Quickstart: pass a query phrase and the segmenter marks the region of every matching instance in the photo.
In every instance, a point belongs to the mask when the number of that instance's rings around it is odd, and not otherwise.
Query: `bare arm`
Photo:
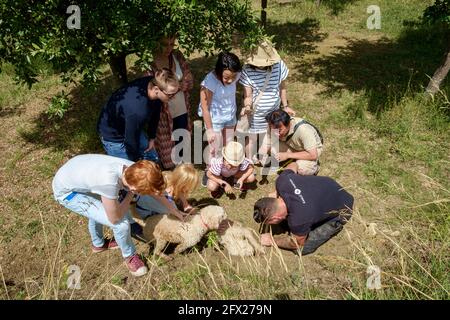
[[[168,200],[165,196],[153,195],[152,195],[155,199],[160,201],[167,209],[168,210],[167,212],[172,215],[176,217],[182,221],[184,221],[184,217],[185,215],[173,206]]]
[[[106,198],[107,197],[101,196],[102,204],[105,210],[108,219],[112,224],[116,224],[120,222],[128,210],[131,201],[133,197],[133,193],[129,191],[123,201],[119,204],[118,200]]]
[[[222,186],[223,184],[228,185],[228,183],[219,176],[217,176],[213,174],[208,170],[207,173],[207,177],[218,184]]]
[[[306,236],[299,236],[292,234],[291,236],[287,236],[274,239],[278,247],[285,249],[292,250],[296,250],[300,247],[304,245],[306,238]]]
[[[188,202],[185,196],[180,196],[179,200],[180,200],[183,206],[183,210],[186,212],[188,210],[192,209],[192,207]]]
[[[212,130],[212,121],[211,116],[209,111],[212,99],[212,97],[213,93],[205,87],[201,87],[200,96],[200,100],[202,112],[205,123],[206,129],[208,130]]]
[[[278,237],[273,239],[271,233],[266,233],[261,235],[261,245],[268,246],[273,246],[275,243],[279,248],[291,250],[295,250],[299,249],[299,247],[303,246],[307,237],[306,235],[304,236],[300,236],[293,234],[289,236]]]
[[[303,160],[307,160],[314,161],[318,159],[318,155],[317,148],[312,148],[314,149],[304,151],[296,152],[289,152],[291,151],[286,152],[286,158],[288,159]]]
[[[286,81],[282,81],[280,85],[280,93],[281,103],[282,109],[292,116],[295,116],[295,111],[292,110],[288,105],[287,92],[287,88]]]
[[[250,109],[253,103],[253,91],[251,87],[244,86],[244,106],[242,110],[241,111],[241,115],[245,114],[243,113]]]
[[[239,179],[238,181],[239,181],[242,186],[242,184],[251,174],[253,174],[254,169],[253,165],[249,165],[248,167],[243,174]]]

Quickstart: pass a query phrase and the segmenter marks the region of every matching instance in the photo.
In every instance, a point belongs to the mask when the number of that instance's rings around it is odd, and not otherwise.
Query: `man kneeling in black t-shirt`
[[[329,177],[317,176],[302,176],[295,173],[291,170],[285,170],[276,180],[277,199],[268,197],[259,199],[254,206],[254,218],[256,222],[268,225],[279,225],[285,232],[289,231],[292,236],[272,239],[271,233],[262,233],[261,238],[261,244],[265,246],[272,246],[274,241],[279,248],[298,251],[302,246],[301,255],[310,254],[342,230],[343,226],[351,216],[354,198],[335,181]]]

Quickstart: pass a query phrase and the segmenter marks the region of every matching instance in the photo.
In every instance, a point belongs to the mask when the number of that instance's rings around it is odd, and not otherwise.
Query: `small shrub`
[[[214,247],[218,242],[218,235],[216,231],[213,231],[209,233],[208,232],[206,245],[209,249],[209,247]]]
[[[46,115],[47,113],[49,119],[52,119],[56,117],[60,119],[62,118],[68,109],[70,104],[68,97],[68,93],[67,95],[64,91],[62,91],[53,97],[52,96],[51,102],[46,112]]]

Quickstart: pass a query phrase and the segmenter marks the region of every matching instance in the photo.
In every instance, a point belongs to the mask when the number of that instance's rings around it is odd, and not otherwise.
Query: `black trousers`
[[[314,252],[321,246],[329,240],[338,234],[343,228],[346,223],[351,217],[351,212],[348,210],[341,210],[338,216],[321,224],[309,232],[307,238],[301,251],[302,255],[306,255],[310,254]],[[276,225],[262,225],[260,231],[262,233],[271,232],[275,235],[290,232],[288,225],[286,220]]]

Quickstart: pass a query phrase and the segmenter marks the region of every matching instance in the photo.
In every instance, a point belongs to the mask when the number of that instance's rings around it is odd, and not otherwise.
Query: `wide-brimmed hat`
[[[227,162],[233,166],[238,166],[243,162],[245,158],[243,146],[239,143],[237,142],[231,141],[223,148],[222,153],[223,157]]]
[[[264,40],[246,59],[246,63],[258,67],[267,67],[273,65],[281,60],[281,57],[273,46],[268,40]]]

